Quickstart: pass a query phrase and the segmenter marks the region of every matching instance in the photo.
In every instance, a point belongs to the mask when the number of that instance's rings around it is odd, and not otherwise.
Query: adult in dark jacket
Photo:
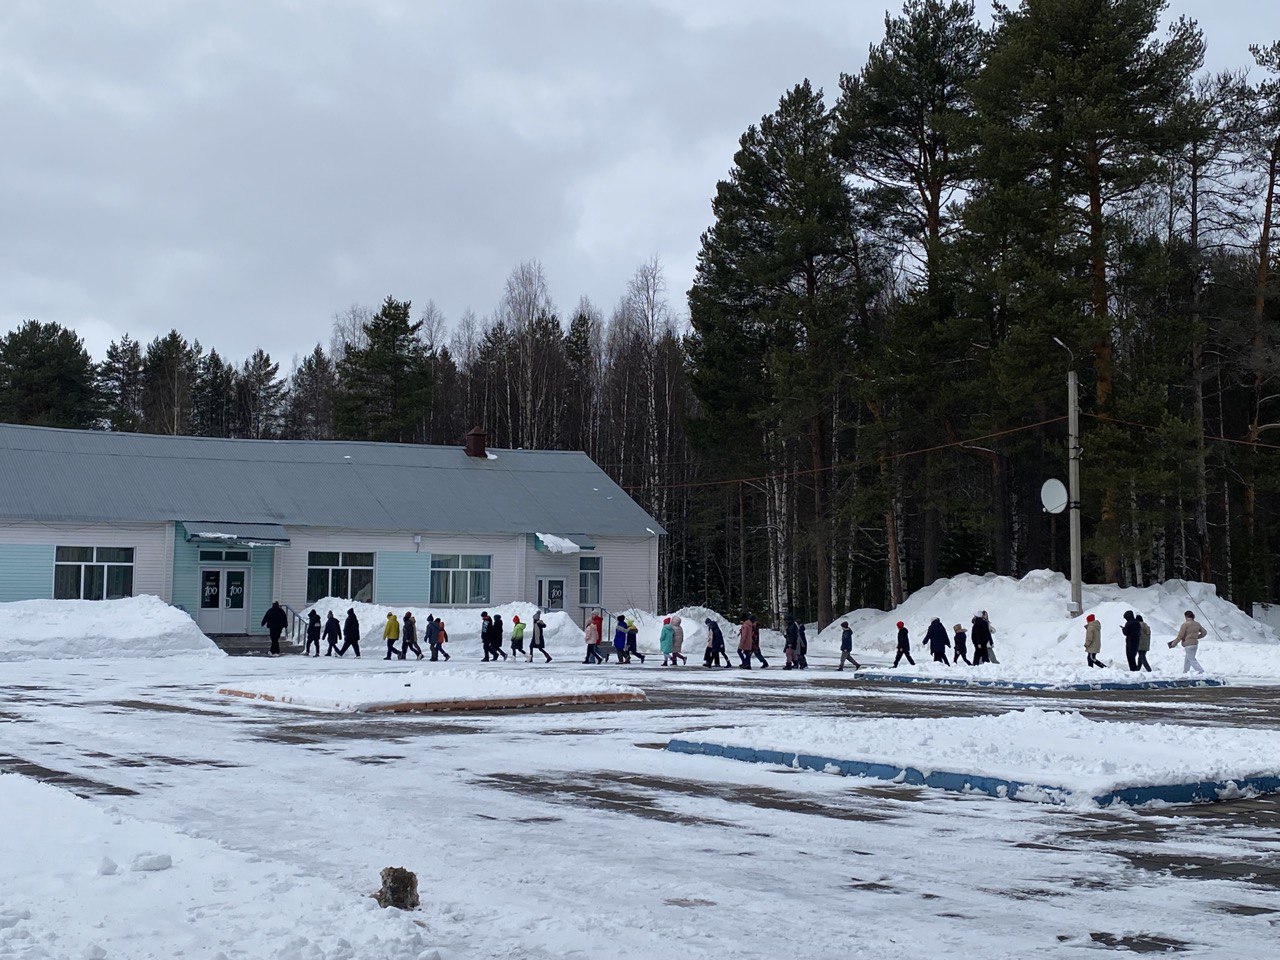
[[[801,669],[807,668],[807,638],[805,625],[802,623],[797,624],[798,634],[797,657],[797,667]]]
[[[353,608],[349,608],[348,613],[343,625],[343,634],[344,642],[343,646],[338,652],[338,656],[343,656],[349,648],[353,650],[356,657],[360,658],[360,625]]]
[[[1141,622],[1135,619],[1134,611],[1126,611],[1124,615],[1124,622],[1122,626],[1122,630],[1125,641],[1126,656],[1130,671],[1139,671],[1138,656],[1141,634]]]
[[[915,662],[911,656],[909,633],[902,620],[897,623],[897,646],[895,659],[892,666],[896,668],[904,656],[910,664],[914,666]]]
[[[341,625],[332,611],[329,611],[323,629],[323,637],[327,642],[327,648],[325,656],[331,656],[335,653],[339,653],[339,643],[342,638]]]
[[[629,657],[626,651],[627,631],[627,625],[624,615],[618,615],[615,622],[615,631],[613,637],[613,647],[617,655],[619,663],[629,663]]]
[[[950,666],[950,662],[946,654],[946,648],[951,644],[945,628],[939,618],[934,617],[927,629],[924,640],[929,646],[934,661]]]
[[[319,658],[322,630],[321,617],[313,608],[308,615],[308,622],[306,632],[306,641],[304,649],[304,656],[311,652],[314,645],[314,656]]]
[[[528,661],[533,662],[534,651],[540,651],[545,658],[545,662],[551,662],[553,658],[546,652],[545,643],[545,623],[541,618],[540,613],[535,613],[532,625],[532,633],[529,646]]]
[[[491,646],[495,661],[499,653],[504,661],[508,660],[508,655],[502,648],[504,627],[500,615],[495,615],[493,618],[490,633]]]
[[[852,631],[848,622],[844,620],[841,624],[840,657],[838,671],[843,671],[846,660],[853,665],[855,671],[861,669],[861,665],[852,657]]]
[[[280,652],[279,640],[288,624],[288,618],[287,614],[278,601],[273,601],[271,606],[262,617],[261,625],[268,629],[271,643],[270,656],[278,656]]]
[[[725,640],[721,629],[714,619],[706,618],[705,623],[707,627],[709,640],[708,649],[709,655],[704,662],[706,667],[720,666],[720,658],[724,660],[723,666],[728,669],[732,664],[725,647]]]
[[[982,664],[991,662],[990,652],[991,636],[989,622],[979,613],[971,619],[971,630],[970,637],[972,641],[974,650],[974,665]]]
[[[491,659],[492,649],[492,641],[491,637],[492,623],[490,616],[487,612],[482,612],[481,619],[480,637],[484,656],[482,662],[487,662]],[[492,659],[497,660],[497,655],[493,654]]]
[[[399,659],[404,660],[411,649],[419,660],[423,660],[424,656],[417,641],[417,630],[416,619],[410,611],[406,611],[401,622],[401,635],[402,645],[399,655]]]
[[[994,628],[991,626],[988,612],[984,610],[978,614],[984,625],[987,643],[986,654],[988,662],[995,664],[1000,664],[994,649]]]
[[[429,614],[425,632],[425,636],[430,652],[430,660],[434,662],[443,654],[446,660],[450,659],[449,655],[444,650],[439,640],[440,624],[434,616]]]
[[[785,622],[784,637],[784,651],[786,659],[786,664],[783,669],[788,670],[795,669],[798,661],[799,637],[799,631],[798,626],[793,616],[788,615]]]

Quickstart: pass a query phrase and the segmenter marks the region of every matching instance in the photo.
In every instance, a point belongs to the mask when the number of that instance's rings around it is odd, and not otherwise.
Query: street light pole
[[[1069,468],[1068,485],[1070,541],[1071,596],[1069,614],[1073,617],[1079,617],[1083,611],[1082,598],[1082,567],[1080,501],[1080,459],[1078,383],[1076,371],[1072,367],[1067,374],[1068,398]]]

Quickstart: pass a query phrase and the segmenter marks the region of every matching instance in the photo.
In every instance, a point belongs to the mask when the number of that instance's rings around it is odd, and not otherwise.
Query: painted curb
[[[924,685],[1018,689],[1074,691],[1109,691],[1163,689],[1176,689],[1200,687],[1221,687],[1227,685],[1225,681],[1209,678],[1155,680],[1141,681],[1101,681],[1094,683],[1056,683],[989,679],[970,679],[947,677],[927,677],[860,671],[853,678],[860,681],[889,682]]]
[[[1121,788],[1087,798],[1068,788],[1029,783],[988,776],[941,771],[923,772],[916,768],[876,762],[848,760],[809,754],[674,739],[668,742],[667,750],[671,752],[718,757],[748,762],[772,764],[966,793],[978,793],[997,798],[1062,805],[1087,801],[1101,808],[1115,804],[1131,806],[1158,803],[1176,805],[1225,801],[1280,792],[1280,775],[1257,775],[1231,780]]]
[[[404,713],[510,709],[570,705],[605,705],[628,702],[643,702],[648,699],[642,691],[627,691],[510,697],[493,697],[482,700],[451,700],[372,702],[356,703],[324,700],[317,698],[277,695],[226,688],[216,691],[221,695],[230,696],[259,701],[351,713]]]

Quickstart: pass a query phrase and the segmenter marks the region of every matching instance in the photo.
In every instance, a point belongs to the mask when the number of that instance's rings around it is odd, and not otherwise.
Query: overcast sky
[[[236,360],[260,344],[284,363],[328,337],[332,314],[354,303],[376,306],[388,293],[420,306],[432,298],[452,323],[468,306],[482,316],[494,309],[509,271],[522,260],[541,259],[562,315],[585,293],[608,312],[638,263],[656,254],[665,265],[671,302],[681,315],[716,181],[726,173],[741,130],[774,107],[783,90],[806,76],[833,95],[840,72],[857,70],[882,28],[883,0],[163,0],[0,0],[0,331],[32,318],[74,327],[97,357],[124,331],[144,341],[173,327]],[[1172,9],[1202,22],[1212,67],[1245,66],[1249,41],[1270,40],[1257,16],[1265,0],[1174,0]]]

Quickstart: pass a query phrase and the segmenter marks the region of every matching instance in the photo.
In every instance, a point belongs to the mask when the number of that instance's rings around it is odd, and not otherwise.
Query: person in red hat
[[[910,651],[910,641],[908,631],[903,621],[898,621],[897,626],[898,630],[897,635],[897,652],[892,666],[896,668],[901,660],[904,656],[910,664],[914,666],[915,662],[912,657]]]
[[[1098,659],[1101,647],[1101,625],[1093,613],[1086,616],[1084,648],[1087,654],[1087,662],[1089,667],[1103,667],[1107,665]]]

